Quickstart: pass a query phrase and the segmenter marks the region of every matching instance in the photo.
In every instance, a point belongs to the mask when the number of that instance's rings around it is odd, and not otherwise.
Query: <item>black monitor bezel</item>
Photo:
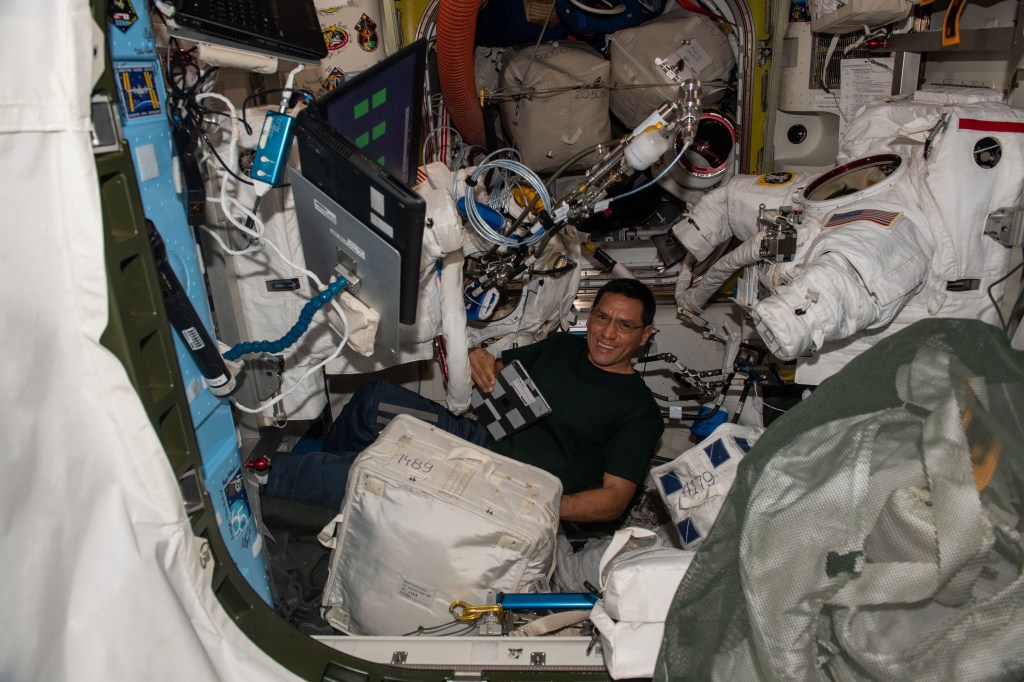
[[[324,105],[342,96],[349,90],[378,77],[389,68],[406,59],[413,59],[415,72],[425,75],[427,42],[421,39],[405,47],[369,69],[348,80],[297,115],[296,133],[303,176],[399,251],[402,265],[399,275],[400,297],[400,323],[408,325],[415,324],[419,291],[419,276],[423,229],[426,216],[426,201],[410,187],[415,182],[419,156],[420,127],[423,102],[423,78],[416,79],[411,101],[413,114],[409,145],[410,160],[410,178],[398,178],[364,153],[349,139],[336,130],[327,122]],[[378,225],[380,216],[374,213],[367,198],[371,185],[384,196],[387,214],[401,218],[400,223],[394,223],[390,234]]]

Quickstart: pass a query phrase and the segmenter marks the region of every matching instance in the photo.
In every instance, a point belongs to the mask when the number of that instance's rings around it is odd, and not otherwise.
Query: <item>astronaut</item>
[[[719,245],[736,236],[743,243],[711,266],[698,286],[691,288],[688,270],[681,273],[675,293],[681,313],[699,315],[714,292],[739,268],[756,265],[756,282],[769,294],[738,299],[771,351],[782,360],[798,359],[797,382],[817,385],[875,342],[918,320],[931,316],[973,318],[995,323],[999,314],[988,298],[990,285],[997,301],[1009,263],[1012,217],[1020,203],[1024,172],[1024,113],[982,94],[923,91],[903,100],[868,105],[852,120],[840,142],[838,167],[814,178],[786,171],[758,176],[739,176],[705,196],[672,230],[697,262],[707,258]]]

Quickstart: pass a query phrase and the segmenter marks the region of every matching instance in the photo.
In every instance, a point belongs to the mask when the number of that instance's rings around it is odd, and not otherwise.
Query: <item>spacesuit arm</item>
[[[707,258],[718,245],[730,239],[733,235],[729,220],[728,203],[731,185],[726,185],[713,190],[704,196],[691,211],[672,227],[674,235],[693,257],[697,263]]]
[[[809,350],[819,351],[824,343],[848,337],[862,330],[887,324],[897,315],[910,297],[920,290],[928,274],[930,249],[912,220],[902,216],[889,227],[882,227],[867,221],[825,230],[812,243],[791,281],[777,288],[773,294],[755,305],[752,315],[757,329],[774,354],[781,359],[791,360]]]
[[[697,264],[712,255],[716,248],[734,237],[745,243],[762,229],[759,223],[759,209],[761,205],[774,208],[791,203],[793,190],[802,182],[804,174],[782,172],[763,176],[744,175],[736,176],[720,187],[711,191],[701,198],[691,211],[672,227],[673,233]],[[676,286],[676,302],[678,307],[684,307],[683,297],[692,275],[688,269],[681,273]]]
[[[444,337],[447,356],[448,376],[446,401],[449,409],[458,414],[469,409],[471,393],[471,374],[468,353],[469,346],[462,285],[463,239],[462,223],[448,189],[451,185],[451,174],[443,164],[431,163],[424,168],[430,181],[418,185],[417,190],[425,199],[430,226],[424,233],[423,248],[424,270],[430,272],[439,260],[441,264],[441,279],[439,288],[441,316],[441,333]]]
[[[849,262],[839,253],[831,252],[825,254],[805,268],[795,281],[776,290],[775,294],[757,303],[753,311],[753,318],[758,332],[774,355],[783,360],[792,360],[809,350],[818,351],[825,342],[844,338],[878,320],[880,311],[876,302],[864,287],[860,277]]]

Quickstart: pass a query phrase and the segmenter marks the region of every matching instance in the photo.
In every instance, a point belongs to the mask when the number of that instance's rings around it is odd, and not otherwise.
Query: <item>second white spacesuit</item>
[[[995,322],[998,316],[988,297],[988,288],[1006,273],[1011,249],[999,241],[1000,227],[1020,203],[1024,172],[1024,112],[994,101],[964,101],[964,95],[918,93],[914,98],[866,106],[851,122],[840,145],[839,167],[814,179],[783,172],[758,177],[740,176],[707,195],[673,231],[699,262],[717,246],[735,236],[745,243],[709,270],[700,286],[690,290],[688,278],[677,287],[677,305],[697,313],[727,276],[741,266],[757,264],[759,282],[770,294],[756,301],[745,301],[760,335],[779,359],[799,359],[797,381],[818,384],[876,341],[926,316],[966,317]],[[780,207],[797,246],[791,260],[768,256],[762,243],[778,239],[771,222],[757,219],[762,204],[776,219]],[[999,298],[1002,285],[995,285],[991,293]]]

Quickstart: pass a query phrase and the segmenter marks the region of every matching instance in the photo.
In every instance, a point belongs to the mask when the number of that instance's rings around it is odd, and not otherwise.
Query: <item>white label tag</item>
[[[441,490],[445,493],[457,498],[461,498],[466,488],[479,470],[479,465],[475,462],[471,462],[463,460],[457,463],[452,469]]]
[[[517,378],[509,382],[510,385],[517,394],[520,400],[524,405],[529,406],[536,400],[536,396],[528,389],[525,383],[522,379]]]
[[[143,182],[160,177],[160,168],[154,145],[150,144],[146,144],[137,148],[136,153],[139,181]]]
[[[384,195],[380,191],[373,187],[370,187],[370,207],[373,212],[383,215],[385,212],[385,208]]]
[[[436,588],[419,584],[402,576],[397,593],[399,597],[406,599],[414,603],[429,607],[432,603],[434,596],[436,592]]]
[[[195,399],[200,393],[202,389],[202,385],[198,379],[193,379],[186,388],[186,394],[189,402]]]
[[[375,213],[372,213],[370,217],[371,224],[379,229],[383,232],[390,238],[394,238],[394,228],[381,217]]]
[[[181,331],[181,333],[185,341],[191,350],[197,351],[205,347],[205,345],[199,332],[195,327],[190,327]]]
[[[677,52],[683,60],[685,66],[687,66],[697,75],[712,64],[712,59],[706,50],[696,40],[691,40],[690,42],[681,46]]]
[[[313,202],[314,208],[326,218],[335,226],[337,223],[337,218],[334,212],[329,209],[322,203],[318,200],[314,198]]]
[[[358,259],[366,261],[366,256],[365,251],[352,241],[344,237],[332,229],[331,234],[340,242],[349,248]]]

